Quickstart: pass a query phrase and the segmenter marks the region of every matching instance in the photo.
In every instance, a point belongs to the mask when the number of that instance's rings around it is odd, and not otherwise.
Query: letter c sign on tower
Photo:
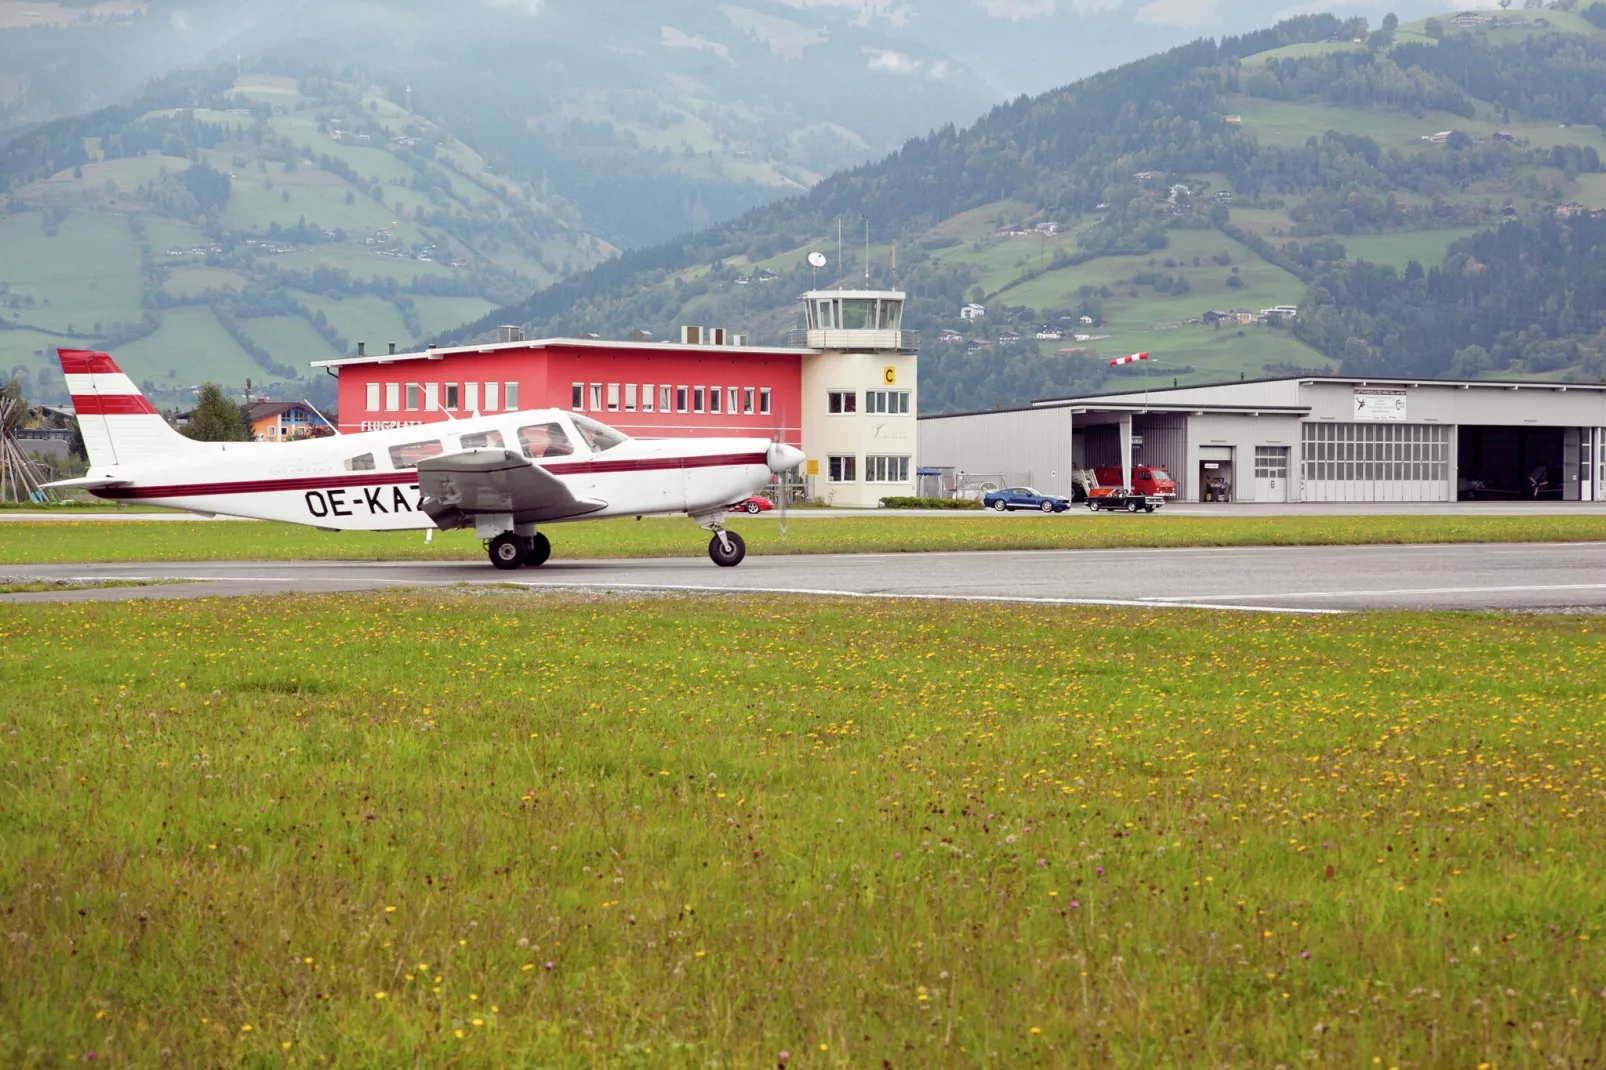
[[[896,384],[896,369],[892,366],[885,366],[883,369],[883,380],[885,385],[892,386]]]

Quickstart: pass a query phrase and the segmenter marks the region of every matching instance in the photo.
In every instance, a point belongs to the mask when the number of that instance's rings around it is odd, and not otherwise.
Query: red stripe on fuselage
[[[141,498],[146,499],[314,490],[379,485],[412,485],[417,483],[416,471],[397,472],[180,485],[115,487],[93,491],[97,496],[115,499]],[[544,469],[555,475],[624,473],[687,468],[728,467],[765,464],[765,454],[757,453],[678,458],[658,458],[634,460],[561,462],[541,465]]]
[[[64,374],[107,374],[120,373],[121,370],[109,355],[103,352],[69,349],[58,349],[58,356]]]
[[[157,415],[157,411],[147,398],[138,394],[129,395],[72,395],[71,399],[77,415]]]

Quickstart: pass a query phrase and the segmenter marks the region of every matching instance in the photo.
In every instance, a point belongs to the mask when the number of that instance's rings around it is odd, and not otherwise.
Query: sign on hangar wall
[[[1353,418],[1358,421],[1407,421],[1407,391],[1400,389],[1356,388],[1354,392]]]

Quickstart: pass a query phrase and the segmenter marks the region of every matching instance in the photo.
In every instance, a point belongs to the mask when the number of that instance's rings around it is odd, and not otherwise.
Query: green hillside
[[[258,74],[185,88],[186,107],[153,96],[135,107],[64,123],[5,147],[0,176],[7,191],[0,238],[0,374],[17,374],[35,398],[61,397],[53,350],[61,345],[105,347],[164,404],[185,404],[196,384],[208,378],[238,387],[247,379],[287,392],[327,388],[321,377],[307,380],[307,361],[350,351],[359,340],[408,346],[611,256],[617,251],[579,229],[569,208],[495,173],[480,155],[450,134],[368,86]]]
[[[1305,16],[1245,38],[1201,42],[1040,96],[1001,106],[966,131],[946,127],[872,166],[833,176],[807,194],[663,246],[634,251],[448,336],[480,336],[498,321],[523,321],[533,332],[671,330],[680,322],[724,324],[775,342],[796,322],[795,295],[815,281],[804,257],[816,249],[831,258],[820,285],[864,280],[864,217],[872,224],[871,276],[911,291],[906,325],[924,331],[922,384],[927,408],[1009,405],[1043,393],[1351,367],[1449,375],[1457,353],[1420,339],[1408,352],[1382,304],[1346,290],[1342,265],[1370,262],[1402,292],[1409,274],[1430,301],[1456,288],[1435,282],[1472,236],[1502,225],[1534,228],[1564,203],[1606,210],[1606,135],[1596,101],[1606,96],[1606,36],[1575,11],[1478,12],[1484,21],[1464,26],[1446,18],[1403,25]],[[1601,315],[1580,296],[1568,316],[1544,312],[1542,304],[1487,310],[1478,338],[1489,374],[1599,377]],[[1110,375],[1106,359],[1141,349],[1156,359],[1135,373]],[[986,305],[985,319],[966,323],[958,313],[969,300]],[[1254,315],[1278,305],[1300,306],[1299,319]],[[1214,313],[1240,311],[1257,323],[1222,322]],[[761,266],[780,275],[771,283],[749,278]],[[1561,334],[1571,347],[1532,348]]]

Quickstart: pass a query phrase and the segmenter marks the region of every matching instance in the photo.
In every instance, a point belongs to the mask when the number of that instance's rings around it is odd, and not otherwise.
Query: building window
[[[496,411],[499,408],[498,403],[498,384],[494,382],[486,382],[484,385],[484,397],[485,411],[490,412]]]
[[[748,387],[742,389],[742,412],[747,415],[754,414],[754,401],[755,392],[754,388]]]
[[[637,405],[637,385],[633,383],[627,383],[624,388],[624,411],[628,412],[632,412],[636,411]]]
[[[759,393],[759,410],[760,414],[767,415],[771,412],[771,388],[760,388]]]
[[[445,387],[445,405],[446,409],[454,411],[458,410],[460,406],[460,395],[459,384],[453,383],[448,383]]]
[[[649,413],[654,411],[655,392],[656,388],[653,384],[642,385],[641,392],[641,411]]]
[[[406,407],[407,411],[416,411],[419,409],[421,392],[418,384],[410,383],[406,385]]]
[[[366,410],[371,412],[379,410],[380,406],[381,389],[381,384],[377,382],[371,382],[366,384]]]
[[[828,414],[851,414],[857,412],[857,391],[829,391],[828,396]]]
[[[675,390],[676,403],[675,408],[678,413],[685,413],[687,410],[687,387],[683,386],[677,386]]]
[[[503,397],[504,407],[509,410],[516,410],[518,406],[519,383],[515,382],[507,382],[503,384]]]
[[[400,383],[385,383],[385,410],[393,412],[400,410]]]
[[[730,386],[727,390],[727,413],[734,415],[740,412],[740,392],[738,388]]]
[[[611,412],[617,412],[620,408],[620,386],[616,383],[611,383],[607,385],[607,410]]]
[[[907,415],[910,410],[909,396],[911,392],[904,390],[873,390],[866,393],[866,412],[872,414]]]
[[[704,412],[705,394],[705,387],[698,386],[693,388],[693,412],[700,413]]]
[[[716,414],[721,413],[721,398],[722,392],[720,387],[715,386],[708,388],[708,394],[709,412]]]
[[[467,411],[474,413],[479,413],[478,392],[479,385],[476,381],[463,384],[463,408]]]
[[[905,456],[866,456],[866,481],[873,483],[905,483],[909,481],[909,458]]]
[[[439,384],[435,383],[427,383],[424,387],[425,411],[433,412],[439,410]]]
[[[672,387],[668,386],[660,386],[659,411],[664,413],[671,412],[673,407]]]
[[[589,406],[591,411],[599,412],[603,409],[602,400],[602,385],[597,383],[592,383],[590,386],[590,399]]]
[[[856,471],[856,457],[852,455],[834,455],[828,457],[828,467],[827,482],[834,483],[855,482],[857,478]]]
[[[571,408],[576,411],[584,411],[584,393],[585,391],[583,383],[572,383],[571,400]]]

